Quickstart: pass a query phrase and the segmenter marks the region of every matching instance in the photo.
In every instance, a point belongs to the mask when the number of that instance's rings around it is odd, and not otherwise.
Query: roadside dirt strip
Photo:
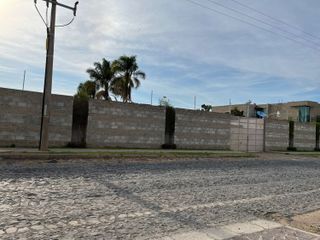
[[[186,232],[174,234],[158,239],[159,240],[276,240],[280,239],[289,240],[320,240],[320,235],[309,233],[301,230],[286,226],[280,224],[275,222],[263,220],[254,220],[254,221],[232,224],[221,226],[214,226],[211,228],[195,231]]]
[[[275,215],[273,218],[279,222],[285,224],[285,225],[289,225],[293,227],[307,231],[307,232],[320,233],[320,211],[314,211],[308,213],[294,216],[285,218],[281,217]]]

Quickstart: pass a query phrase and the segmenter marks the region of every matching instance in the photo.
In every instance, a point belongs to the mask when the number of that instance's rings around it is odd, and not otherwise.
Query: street
[[[267,219],[271,216],[285,217],[320,209],[320,160],[303,160],[215,159],[194,159],[196,160],[143,163],[118,163],[101,160],[83,161],[33,161],[6,163],[0,163],[0,239],[155,239],[174,233],[207,228],[211,226],[261,219]]]

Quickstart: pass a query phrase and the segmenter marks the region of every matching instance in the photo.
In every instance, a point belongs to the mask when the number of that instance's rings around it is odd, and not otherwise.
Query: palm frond
[[[143,79],[143,81],[146,77],[146,74],[143,72],[139,70],[137,71],[136,71],[133,73],[134,77]]]
[[[141,83],[139,79],[135,77],[134,76],[133,81],[135,86],[134,86],[136,89],[140,87]]]

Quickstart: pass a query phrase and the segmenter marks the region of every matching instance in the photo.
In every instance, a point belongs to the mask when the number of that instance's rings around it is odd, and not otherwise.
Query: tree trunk
[[[131,88],[132,87],[128,86],[128,101],[131,102],[132,102],[131,97]]]
[[[105,86],[105,96],[104,96],[106,101],[110,101],[109,92],[109,86],[107,83]]]

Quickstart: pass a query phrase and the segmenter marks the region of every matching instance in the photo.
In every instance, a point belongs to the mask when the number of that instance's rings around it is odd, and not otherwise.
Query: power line
[[[47,3],[46,12],[46,22],[48,26],[49,21],[48,14],[49,6]]]
[[[261,23],[278,30],[290,35],[294,36],[294,37],[303,39],[303,40],[308,42],[318,47],[320,47],[319,43],[313,41],[307,38],[305,38],[289,31],[285,30],[284,29],[280,27],[269,23],[265,21],[258,18],[252,16],[236,9],[225,5],[220,3],[213,0],[206,0],[216,5],[244,16],[253,20]]]
[[[36,1],[35,1],[34,5],[36,10],[38,13],[43,22],[48,29],[48,24],[42,15],[37,6]]]
[[[60,25],[56,25],[56,27],[61,28],[68,26],[74,21],[75,17],[74,16],[71,20],[71,21],[68,22],[68,23]]]
[[[320,49],[318,48],[313,47],[313,46],[299,41],[286,35],[282,34],[278,32],[275,32],[271,30],[260,26],[250,22],[234,16],[220,11],[202,4],[194,1],[192,0],[184,0],[186,1],[204,9],[217,13],[224,16],[228,17],[246,24],[259,29],[270,33],[275,34],[287,39],[288,40],[295,42],[303,46],[310,48],[314,50],[320,51]]]
[[[258,13],[268,18],[273,20],[274,21],[279,22],[287,26],[300,31],[300,32],[310,36],[311,37],[315,39],[320,40],[320,38],[317,36],[308,32],[307,32],[301,28],[284,21],[280,19],[267,14],[257,9],[247,5],[243,3],[236,0],[230,0],[248,9]]]
[[[48,17],[49,3],[51,1],[47,1],[46,4],[46,17],[44,18],[41,13],[38,7],[37,6],[37,0],[35,0],[34,3],[36,10],[41,18],[43,22],[47,28],[48,30],[49,26],[49,23],[48,25],[49,21]],[[75,13],[74,11],[74,15],[72,19],[68,22],[64,24],[61,24],[55,25],[55,27],[60,28],[62,28],[68,26],[73,23],[73,22],[75,19]],[[75,10],[77,6],[77,3],[74,8]]]

